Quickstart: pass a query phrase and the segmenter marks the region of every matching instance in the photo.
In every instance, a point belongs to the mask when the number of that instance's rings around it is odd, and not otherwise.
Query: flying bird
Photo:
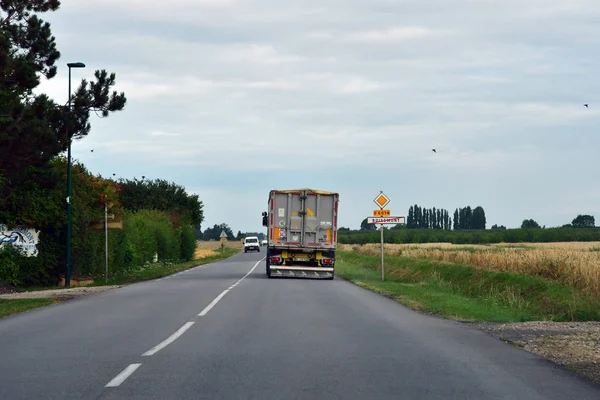
[[[436,152],[437,154],[436,149],[433,149],[432,150],[435,154]]]
[[[93,148],[92,150],[89,151],[94,152]]]
[[[582,104],[587,108],[589,108],[588,104]]]

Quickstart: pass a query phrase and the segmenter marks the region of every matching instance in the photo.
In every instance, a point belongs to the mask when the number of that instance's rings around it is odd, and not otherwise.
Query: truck
[[[337,244],[337,228],[339,193],[304,188],[300,189],[270,190],[268,198],[267,211],[262,213],[262,225],[267,228],[266,271],[267,278],[280,277],[294,277],[303,278],[334,279],[334,269]]]

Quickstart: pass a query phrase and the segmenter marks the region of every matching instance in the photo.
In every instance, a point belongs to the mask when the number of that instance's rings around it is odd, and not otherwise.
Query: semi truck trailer
[[[263,220],[262,224],[267,228],[266,273],[269,278],[278,277],[286,277],[334,279],[334,271],[337,242],[337,226],[339,193],[310,189],[290,189],[288,190],[271,190],[269,194],[267,211],[262,213]]]

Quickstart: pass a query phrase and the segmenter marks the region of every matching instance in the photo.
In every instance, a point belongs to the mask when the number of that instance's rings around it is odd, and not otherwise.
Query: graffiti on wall
[[[37,245],[39,242],[39,231],[30,228],[26,228],[19,226],[11,230],[8,229],[6,225],[0,225],[0,249],[8,245],[11,245],[17,249],[21,250],[23,254],[29,257],[38,255]]]

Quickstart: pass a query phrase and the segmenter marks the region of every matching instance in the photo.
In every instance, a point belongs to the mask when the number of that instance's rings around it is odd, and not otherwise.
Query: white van
[[[244,252],[246,253],[249,251],[257,250],[255,251],[260,252],[260,245],[258,237],[254,236],[250,236],[252,237],[246,237],[244,241]]]

